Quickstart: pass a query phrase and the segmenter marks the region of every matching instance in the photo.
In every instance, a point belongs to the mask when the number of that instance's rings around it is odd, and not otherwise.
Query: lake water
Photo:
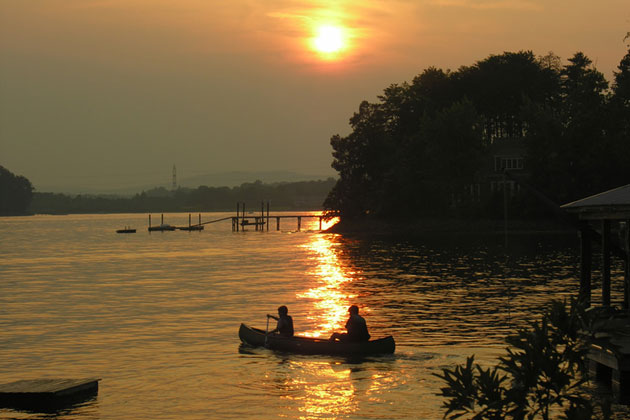
[[[472,353],[486,365],[503,353],[505,335],[537,317],[549,299],[574,297],[578,286],[577,235],[512,236],[506,252],[503,235],[414,239],[353,238],[318,232],[318,220],[304,221],[299,233],[295,222],[282,221],[281,231],[257,232],[232,232],[230,221],[207,225],[203,232],[148,232],[146,214],[0,217],[0,382],[51,377],[101,377],[98,397],[53,415],[0,409],[0,418],[115,419],[437,419],[442,418],[439,369],[463,362]],[[368,358],[360,363],[334,357],[289,355],[242,347],[237,334],[241,322],[265,329],[267,315],[283,304],[288,306],[298,333],[323,337],[342,329],[350,304],[359,305],[374,338],[393,334],[398,345],[393,356]],[[165,223],[188,225],[188,214],[165,214]],[[139,229],[136,234],[116,234],[115,230],[128,225]],[[204,221],[232,215],[225,213],[205,213]],[[620,299],[620,290],[613,289],[613,301]]]

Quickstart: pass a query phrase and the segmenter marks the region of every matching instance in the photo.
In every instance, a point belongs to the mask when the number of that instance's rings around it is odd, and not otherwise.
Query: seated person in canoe
[[[359,309],[356,305],[352,305],[349,309],[350,316],[345,325],[347,333],[333,333],[329,340],[337,340],[351,342],[369,341],[370,337],[365,319],[359,315]]]
[[[277,325],[275,329],[269,332],[269,334],[277,333],[282,336],[288,337],[292,337],[294,334],[294,330],[292,317],[288,315],[288,308],[283,305],[278,308],[278,317],[268,314],[267,317],[277,320]]]

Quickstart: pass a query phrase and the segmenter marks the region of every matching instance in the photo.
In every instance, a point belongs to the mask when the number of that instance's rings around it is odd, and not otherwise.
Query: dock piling
[[[602,259],[602,306],[606,307],[610,307],[611,299],[611,263],[610,244],[611,224],[610,220],[604,219],[606,220],[602,220],[602,241],[601,245]]]

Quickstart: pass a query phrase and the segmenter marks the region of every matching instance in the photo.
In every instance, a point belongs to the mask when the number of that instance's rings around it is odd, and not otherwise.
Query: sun
[[[316,28],[316,34],[313,40],[313,47],[319,53],[328,55],[337,53],[343,50],[345,46],[345,38],[344,31],[339,26],[325,25],[321,25]]]

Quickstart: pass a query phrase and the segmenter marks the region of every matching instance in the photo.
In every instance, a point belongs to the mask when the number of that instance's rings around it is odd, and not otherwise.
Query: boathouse
[[[593,333],[593,342],[589,354],[589,364],[591,372],[596,378],[610,383],[614,393],[622,403],[630,403],[630,213],[630,184],[563,205],[563,209],[577,216],[580,236],[580,279],[579,300],[589,307],[597,306],[603,316],[597,320]],[[592,280],[594,245],[599,245],[600,262],[601,298],[600,305],[592,305]],[[621,290],[621,296],[611,297],[611,262],[613,256],[622,262],[623,271],[613,280],[623,282],[623,285],[615,284],[615,290]]]

